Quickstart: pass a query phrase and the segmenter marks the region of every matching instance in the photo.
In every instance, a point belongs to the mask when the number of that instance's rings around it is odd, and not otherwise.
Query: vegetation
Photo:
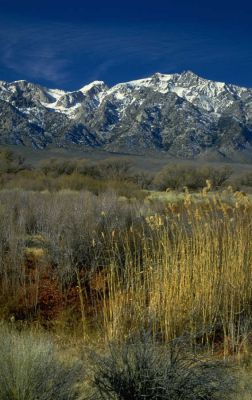
[[[223,399],[230,398],[230,394],[234,391],[234,381],[229,370],[227,373],[227,366],[223,362],[204,360],[194,355],[190,354],[182,348],[181,344],[171,343],[163,348],[158,347],[146,337],[140,340],[127,342],[119,345],[115,344],[109,346],[109,354],[103,357],[99,355],[95,357],[93,385],[95,389],[95,398],[127,400],[153,399],[157,400],[162,399],[176,400],[181,399],[187,400],[202,399]]]
[[[196,190],[204,187],[206,183],[206,180],[210,180],[213,188],[215,189],[221,187],[230,177],[232,173],[232,169],[229,167],[214,168],[209,166],[201,166],[197,167],[188,165],[178,165],[169,165],[162,169],[156,176],[154,180],[154,184],[158,190],[165,190],[168,188],[181,190],[185,186],[190,189]]]
[[[250,323],[252,292],[251,277],[252,269],[252,245],[251,204],[249,198],[241,193],[224,193],[224,201],[219,194],[210,198],[205,189],[196,203],[187,191],[181,203],[151,202],[147,200],[125,200],[110,192],[97,196],[87,192],[73,192],[43,193],[16,191],[4,191],[0,192],[1,210],[0,234],[2,314],[6,316],[12,314],[19,319],[41,319],[50,323],[75,306],[75,313],[68,311],[72,318],[80,319],[84,337],[100,327],[103,339],[117,339],[144,327],[152,331],[153,337],[166,341],[186,333],[194,337],[194,342],[201,341],[213,349],[223,345],[225,354],[244,348]]]
[[[248,186],[252,187],[252,172],[248,172],[250,173],[243,174],[237,182],[237,184],[239,184],[243,186]]]
[[[26,167],[23,160],[19,161],[13,156],[1,154],[4,161],[0,176],[0,320],[19,328],[21,332],[4,327],[0,328],[0,399],[76,399],[80,369],[75,361],[79,358],[87,371],[83,393],[88,398],[141,399],[206,399],[231,398],[232,380],[221,359],[248,360],[251,352],[252,312],[252,205],[249,196],[228,186],[231,172],[228,168],[218,169],[203,167],[196,169],[172,165],[153,177],[137,172],[127,160],[107,160],[97,163],[82,161],[48,160],[35,169]],[[152,190],[157,187],[162,190],[175,189],[170,197],[151,196],[146,188]],[[84,364],[81,346],[94,348],[96,355]],[[64,350],[70,340],[73,347],[78,347],[78,355],[63,358]],[[32,333],[35,326],[51,334],[54,340]],[[172,347],[179,339],[186,343],[186,349]],[[148,340],[142,336],[142,332],[148,332]]]
[[[43,161],[35,168],[26,165],[24,159],[20,156],[15,154],[9,150],[2,150],[0,153],[0,188],[4,189],[21,188],[19,189],[40,191],[44,190],[55,191],[66,189],[77,190],[88,190],[96,194],[104,192],[109,189],[113,189],[120,195],[131,197],[138,196],[141,189],[153,190],[164,190],[168,189],[181,190],[185,186],[192,190],[199,190],[204,187],[207,179],[211,181],[212,188],[217,189],[229,185],[229,181],[233,173],[232,169],[228,166],[216,167],[209,165],[173,164],[169,164],[155,174],[142,170],[137,170],[129,159],[114,158],[110,158],[100,161],[94,162],[83,159],[74,159],[70,160],[57,158],[51,158]],[[242,176],[239,182],[241,184],[249,184],[249,174]],[[235,186],[239,185],[236,179]]]
[[[66,365],[57,359],[55,346],[50,340],[26,332],[20,333],[2,326],[0,329],[0,356],[1,360],[0,367],[0,400],[49,400],[53,399],[58,400],[70,400],[77,399],[78,394],[76,387],[77,380],[81,377],[81,370],[79,365]]]
[[[16,173],[20,171],[25,168],[29,169],[27,165],[26,167],[24,163],[24,159],[21,155],[17,155],[12,152],[13,151],[7,150],[0,150],[0,169],[1,173]]]

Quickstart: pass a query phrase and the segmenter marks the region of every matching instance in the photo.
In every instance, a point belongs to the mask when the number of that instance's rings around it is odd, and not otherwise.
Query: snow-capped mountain
[[[56,146],[68,146],[72,144],[88,147],[97,147],[115,151],[129,151],[162,150],[179,157],[195,157],[211,151],[230,157],[237,152],[251,154],[252,142],[252,89],[245,88],[204,79],[188,71],[181,74],[155,74],[148,78],[118,84],[110,88],[104,82],[96,81],[89,84],[76,91],[68,92],[56,89],[50,89],[25,81],[5,82],[0,80],[0,144],[14,144],[45,148],[50,144]]]

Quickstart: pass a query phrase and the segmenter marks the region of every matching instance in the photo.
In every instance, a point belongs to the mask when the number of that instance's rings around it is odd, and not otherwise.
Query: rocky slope
[[[45,148],[49,145],[67,147],[74,144],[88,148],[101,148],[114,151],[143,152],[154,150],[164,151],[176,157],[190,158],[201,157],[211,152],[227,157],[246,154],[252,155],[252,90],[233,85],[206,80],[189,71],[180,74],[163,75],[158,73],[148,78],[119,84],[109,88],[102,82],[96,81],[76,91],[70,92],[47,88],[25,81],[8,82],[0,81],[0,144],[13,144]]]

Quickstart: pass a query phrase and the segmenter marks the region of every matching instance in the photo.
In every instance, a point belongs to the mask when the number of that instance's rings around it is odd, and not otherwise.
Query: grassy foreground
[[[119,339],[145,328],[156,338],[162,341],[168,341],[182,335],[189,335],[196,344],[200,341],[208,344],[213,351],[220,346],[225,354],[238,351],[246,346],[249,336],[252,296],[252,228],[251,221],[252,209],[250,199],[243,193],[229,191],[229,200],[223,200],[220,194],[208,196],[206,187],[196,202],[187,191],[182,201],[170,203],[148,200],[143,201],[135,200],[128,201],[109,193],[98,196],[85,192],[74,192],[42,193],[15,191],[4,191],[0,192],[1,208],[1,224],[0,229],[2,317],[12,316],[18,320],[35,321],[55,327],[58,323],[80,326],[84,337],[95,335],[103,340]]]
[[[66,382],[63,393],[55,389],[59,395],[40,397],[36,394],[5,394],[1,399],[57,398],[62,399],[80,398],[73,389],[85,381],[85,397],[94,386],[94,398],[137,399],[205,399],[232,398],[234,375],[242,397],[250,394],[248,372],[241,378],[238,371],[225,374],[226,364],[217,364],[221,360],[235,360],[249,369],[251,352],[252,264],[252,207],[250,198],[244,192],[233,192],[230,187],[223,192],[208,194],[211,188],[209,183],[196,197],[186,190],[180,197],[171,201],[145,196],[127,199],[109,191],[98,195],[83,191],[36,192],[19,190],[1,190],[0,195],[1,206],[0,241],[0,301],[1,319],[9,325],[16,326],[22,333],[1,333],[1,337],[10,337],[1,350],[18,347],[6,372],[19,367],[29,352],[19,350],[19,346],[26,346],[24,329],[45,329],[52,337],[56,347],[51,347],[49,360],[59,368],[59,375],[49,377],[48,394],[60,380]],[[187,344],[185,356],[180,347],[178,363],[172,364],[170,344],[176,340]],[[91,362],[83,359],[86,347],[95,349],[96,354]],[[35,335],[27,341],[34,341],[35,353],[40,357],[40,339]],[[146,374],[156,383],[149,387],[145,384]],[[12,383],[3,383],[4,387],[18,384],[20,378],[14,377]],[[148,344],[140,338],[142,332],[148,332]],[[32,371],[33,367],[28,359],[26,368]],[[8,364],[9,351],[1,368]],[[68,341],[75,351],[66,350]],[[76,368],[80,361],[86,371]],[[182,384],[184,392],[177,391]],[[205,383],[202,388],[197,382]],[[220,389],[231,387],[224,392]],[[32,381],[37,379],[29,375]],[[101,352],[107,353],[103,358]],[[164,360],[162,354],[168,355]]]
[[[109,347],[101,352],[88,351],[79,345],[78,353],[65,349],[57,344],[47,335],[43,335],[37,331],[30,332],[26,331],[19,332],[12,327],[0,326],[0,354],[1,358],[0,371],[0,400],[43,400],[122,399],[126,400],[137,399],[184,399],[188,400],[199,399],[229,399],[236,393],[235,386],[241,377],[230,364],[197,355],[174,343],[164,346],[154,344],[147,335],[135,337],[134,341],[127,341],[122,344],[111,343]]]

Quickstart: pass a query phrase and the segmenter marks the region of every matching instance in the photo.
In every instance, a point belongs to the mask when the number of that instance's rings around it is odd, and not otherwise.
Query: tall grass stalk
[[[147,236],[144,229],[141,234],[142,247],[139,253],[131,250],[140,232],[135,232],[133,225],[124,238],[125,265],[122,270],[113,261],[107,269],[108,276],[106,282],[109,294],[104,305],[104,329],[110,339],[127,334],[144,326],[151,330],[154,336],[166,341],[182,335],[190,335],[194,342],[202,341],[214,350],[224,341],[224,355],[239,350],[244,346],[249,328],[252,302],[252,232],[251,205],[246,197],[236,194],[236,207],[231,206],[221,201],[217,196],[213,199],[205,199],[204,203],[195,204],[188,202],[188,194],[184,203],[177,212],[172,212],[172,204],[165,215],[156,215],[147,218],[152,231],[151,237]],[[115,243],[113,251],[115,256],[118,250]]]
[[[207,344],[212,351],[222,351],[224,355],[245,349],[251,330],[252,281],[252,206],[247,196],[239,192],[233,193],[230,188],[224,193],[212,194],[208,185],[196,199],[185,189],[184,199],[173,203],[155,200],[124,200],[111,192],[97,196],[87,192],[38,193],[17,191],[0,191],[1,208],[0,233],[0,300],[6,309],[9,300],[9,310],[18,318],[19,307],[23,307],[21,316],[26,317],[28,310],[35,319],[41,310],[47,318],[58,318],[60,306],[72,308],[81,319],[83,335],[86,341],[93,328],[100,331],[101,337],[108,340],[122,338],[145,327],[152,332],[152,338],[167,342],[177,336],[186,335],[191,337],[192,345],[199,343]],[[27,260],[27,247],[32,250],[34,260]],[[41,263],[36,259],[42,254]]]

